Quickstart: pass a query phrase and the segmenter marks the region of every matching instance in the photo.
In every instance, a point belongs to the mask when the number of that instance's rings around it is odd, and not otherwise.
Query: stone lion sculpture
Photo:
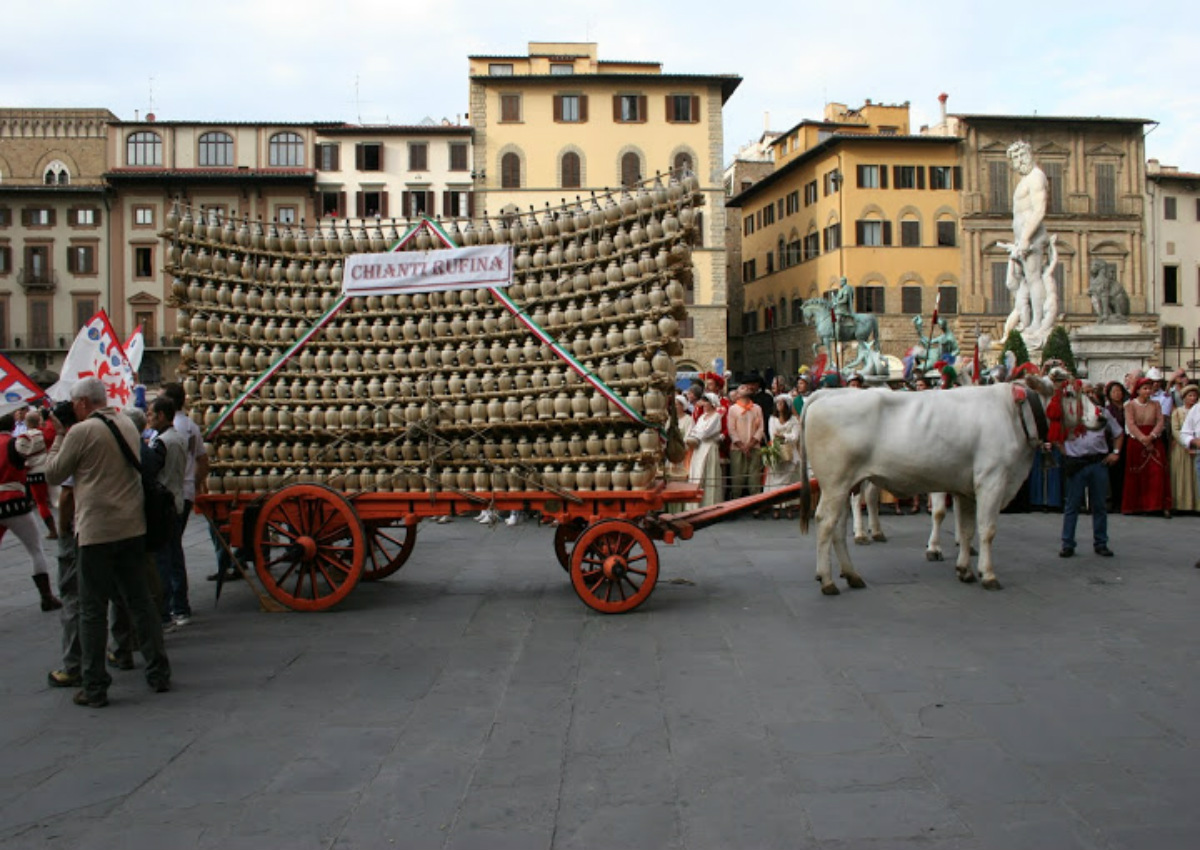
[[[1100,259],[1093,259],[1090,265],[1089,294],[1097,319],[1098,324],[1127,322],[1130,311],[1130,301],[1128,293],[1118,281],[1116,265]]]

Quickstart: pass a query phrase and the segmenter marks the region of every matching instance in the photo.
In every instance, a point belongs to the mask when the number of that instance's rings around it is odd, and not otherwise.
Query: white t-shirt
[[[173,428],[186,438],[188,451],[184,477],[183,493],[184,501],[194,503],[196,494],[195,471],[196,459],[207,454],[202,432],[185,412],[177,412],[173,421]]]

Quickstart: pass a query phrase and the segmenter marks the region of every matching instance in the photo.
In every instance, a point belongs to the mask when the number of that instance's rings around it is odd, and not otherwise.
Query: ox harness
[[[1014,401],[1018,408],[1018,418],[1027,441],[1035,445],[1044,443],[1048,440],[1050,428],[1043,404],[1037,393],[1028,391],[1026,387],[1018,384],[1012,384],[1011,387]],[[1020,406],[1028,402],[1029,408],[1033,415],[1037,432],[1037,438],[1031,435]]]

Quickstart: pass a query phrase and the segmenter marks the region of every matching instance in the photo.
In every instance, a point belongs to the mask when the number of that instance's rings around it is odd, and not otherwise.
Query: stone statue
[[[1028,348],[1040,348],[1057,320],[1058,308],[1057,288],[1052,274],[1057,263],[1056,239],[1047,233],[1044,220],[1049,200],[1049,184],[1044,172],[1034,164],[1030,143],[1019,141],[1010,146],[1007,152],[1013,168],[1020,176],[1013,197],[1013,243],[997,243],[1009,251],[1010,258],[1006,284],[1014,296],[1014,306],[1005,328],[1006,335],[1014,327],[1019,328]]]
[[[1128,293],[1118,281],[1116,265],[1097,258],[1090,263],[1089,293],[1098,324],[1107,324],[1124,323],[1128,321],[1130,310],[1130,301]]]
[[[947,321],[943,318],[939,318],[936,323],[937,334],[929,337],[923,335],[923,321],[920,315],[913,317],[913,323],[916,329],[919,341],[926,353],[924,357],[924,368],[930,368],[940,361],[953,365],[959,353],[959,346],[955,335],[949,330]]]

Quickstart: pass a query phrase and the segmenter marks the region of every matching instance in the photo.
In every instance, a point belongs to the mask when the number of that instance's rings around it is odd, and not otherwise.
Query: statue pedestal
[[[1145,369],[1151,362],[1158,335],[1156,330],[1147,330],[1136,324],[1122,324],[1088,325],[1073,330],[1070,334],[1072,351],[1078,364],[1086,365],[1088,380],[1094,384],[1122,381],[1127,373],[1135,369]]]

